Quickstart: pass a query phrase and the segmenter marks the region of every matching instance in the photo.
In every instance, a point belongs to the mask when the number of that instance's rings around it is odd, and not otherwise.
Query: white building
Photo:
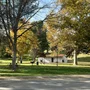
[[[40,63],[45,63],[43,64],[48,63],[57,63],[55,62],[62,63],[67,63],[67,59],[65,55],[60,55],[58,56],[52,56],[40,57],[38,59],[39,64]]]

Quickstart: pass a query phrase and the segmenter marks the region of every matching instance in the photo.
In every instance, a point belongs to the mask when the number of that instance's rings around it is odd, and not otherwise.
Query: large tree
[[[75,59],[74,60],[74,64],[77,64],[76,55],[75,55],[77,52],[78,51],[82,51],[84,47],[87,47],[85,46],[90,45],[90,39],[89,41],[90,32],[89,34],[90,30],[90,27],[89,29],[90,23],[90,14],[89,16],[90,12],[90,2],[87,0],[57,0],[59,1],[61,6],[62,6],[60,11],[62,23],[61,22],[61,27],[62,29],[66,29],[67,27],[68,31],[68,33],[71,29],[74,33],[74,35],[72,34],[74,37],[75,38],[72,38],[74,46],[73,48],[74,50],[74,54]]]
[[[60,42],[66,50],[71,48],[71,51],[69,53],[73,51],[74,49],[75,57],[74,55],[75,59],[74,64],[77,64],[76,55],[77,51],[82,51],[84,47],[88,46],[87,47],[90,45],[90,32],[89,34],[90,30],[90,2],[87,0],[56,0],[58,1],[57,5],[60,5],[60,8],[56,9],[58,10],[54,12],[55,13],[51,15],[52,17],[52,18],[50,17],[51,19],[54,18],[56,20],[54,23],[53,21],[49,23],[52,23],[51,27],[53,27],[57,30],[60,30]]]
[[[18,38],[17,43],[17,55],[20,61],[21,62],[22,62],[22,58],[24,54],[28,54],[30,50],[31,52],[33,48],[38,48],[38,40],[36,35],[30,30],[28,30],[28,31],[23,34],[23,35]],[[21,35],[23,31],[24,32],[25,31],[25,27],[29,27],[28,23],[30,22],[28,22],[26,26],[22,27],[17,33],[17,35]],[[13,32],[10,32],[12,38],[13,38],[13,34],[14,36]],[[22,23],[18,24],[21,25],[21,24]],[[11,45],[11,47],[12,47],[12,46]]]
[[[37,24],[33,27],[32,28],[32,32],[35,33],[38,39],[39,44],[38,45],[39,49],[39,53],[42,54],[43,54],[46,49],[48,52],[49,46],[49,44],[47,40],[47,33],[46,35],[47,31],[46,27],[45,27],[43,22],[41,21],[36,21],[38,22],[33,22],[33,24]]]
[[[2,20],[2,23],[6,34],[8,38],[8,41],[11,43],[13,48],[12,47],[13,55],[12,64],[12,68],[14,71],[16,67],[15,65],[16,61],[17,45],[17,39],[22,35],[23,35],[28,29],[29,31],[32,26],[31,24],[30,27],[25,28],[25,29],[24,33],[23,31],[21,35],[17,35],[18,30],[24,26],[25,26],[26,23],[40,10],[45,7],[46,7],[46,5],[41,7],[39,1],[40,0],[0,0],[0,20]],[[19,22],[20,22],[22,18],[22,21],[24,17],[25,18],[27,19],[23,21],[25,22],[20,26],[19,27]],[[10,33],[11,29],[14,35],[13,40],[10,36]]]

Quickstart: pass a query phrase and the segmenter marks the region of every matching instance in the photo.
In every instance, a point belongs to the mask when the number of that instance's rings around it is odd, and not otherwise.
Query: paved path
[[[69,76],[65,76],[49,77],[42,77],[38,76],[37,78],[32,77],[30,78],[21,78],[23,79],[19,78],[0,78],[0,90],[90,90],[90,75],[89,77],[87,76],[83,77],[85,76],[80,77],[82,76],[71,76],[73,77]]]

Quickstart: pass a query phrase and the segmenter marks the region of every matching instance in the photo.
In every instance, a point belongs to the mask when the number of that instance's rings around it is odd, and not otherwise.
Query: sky
[[[43,9],[38,13],[31,19],[31,23],[33,21],[37,21],[42,20],[49,14],[50,10],[50,8],[45,8],[47,9]],[[50,4],[56,0],[40,0],[41,3],[39,4],[42,6],[46,4],[50,6],[52,5]]]

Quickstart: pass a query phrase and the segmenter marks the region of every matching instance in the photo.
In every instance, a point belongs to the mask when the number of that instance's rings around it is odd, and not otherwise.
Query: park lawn
[[[16,71],[11,70],[7,65],[0,65],[0,76],[32,76],[43,75],[41,76],[48,75],[80,75],[85,74],[83,75],[90,74],[90,69],[89,65],[88,67],[76,66],[57,66],[59,67],[55,66],[40,66],[32,65],[34,66],[28,65],[20,65],[17,69]]]
[[[37,66],[36,64],[32,65],[31,66],[30,61],[26,60],[28,61],[23,61],[23,63],[21,64],[19,64],[18,69],[17,67],[16,71],[13,71],[9,66],[9,65],[11,62],[11,60],[0,60],[0,76],[35,76],[40,75],[44,76],[45,74],[45,76],[52,75],[90,75],[90,56],[88,55],[79,55],[78,58],[78,64],[77,66],[73,66],[73,63],[65,63],[67,64],[63,63],[59,63],[58,67],[56,63],[52,64],[41,64]]]

